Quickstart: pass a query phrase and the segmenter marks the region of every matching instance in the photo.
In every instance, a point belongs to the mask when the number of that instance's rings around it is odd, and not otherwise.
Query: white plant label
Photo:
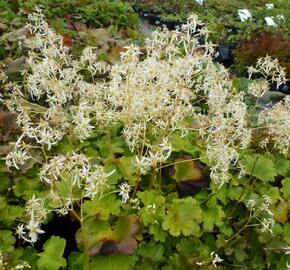
[[[203,4],[203,0],[195,0],[198,4],[202,5]]]
[[[274,4],[270,3],[268,3],[267,5],[266,3],[266,8],[269,9],[273,9],[274,8]]]
[[[276,26],[276,23],[274,21],[272,17],[265,17],[265,22],[266,20],[267,25],[272,26]]]
[[[241,22],[243,22],[252,17],[250,11],[247,9],[240,9],[239,11],[238,9],[238,14],[240,18]]]
[[[281,14],[278,14],[277,17],[277,19],[281,21],[285,21],[285,17]]]

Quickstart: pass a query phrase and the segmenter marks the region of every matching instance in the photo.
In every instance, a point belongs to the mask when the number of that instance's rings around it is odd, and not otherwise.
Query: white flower
[[[17,165],[24,165],[25,161],[29,159],[30,157],[30,156],[27,150],[23,148],[16,149],[18,148],[16,147],[13,151],[9,152],[6,158],[6,166],[8,167],[12,167],[12,166],[16,168],[17,169],[19,169],[19,166]]]
[[[265,22],[266,20],[267,25],[272,26],[277,26],[273,19],[273,17],[265,17]]]
[[[142,156],[140,160],[138,156],[135,157],[134,165],[137,169],[140,174],[142,175],[146,174],[151,165],[151,162],[149,158]]]
[[[211,252],[211,254],[209,255],[214,256],[212,261],[212,265],[216,268],[217,268],[217,265],[216,264],[221,262],[224,260],[220,258],[219,255],[214,253],[215,252]]]
[[[261,232],[265,232],[269,231],[268,232],[272,233],[272,228],[275,224],[275,222],[273,218],[274,217],[271,217],[266,219],[265,217],[262,221],[261,224],[262,225]]]
[[[119,195],[122,196],[122,204],[125,204],[129,198],[129,194],[132,188],[131,187],[128,183],[124,182],[120,185],[119,186]]]
[[[17,270],[27,268],[31,268],[31,266],[25,261],[24,261],[20,264],[18,264],[13,268],[10,270]]]
[[[269,85],[267,81],[268,80],[257,80],[250,83],[249,84],[248,89],[248,93],[254,96],[255,97],[259,98],[265,94],[265,93],[269,91]]]
[[[57,212],[60,216],[64,216],[68,214],[68,207],[65,206],[63,207],[55,210],[56,214]]]
[[[85,192],[86,192],[84,196],[85,197],[91,197],[89,198],[94,199],[95,195],[97,195],[100,191],[100,189],[97,183],[91,182],[87,184],[85,188]]]
[[[32,243],[35,243],[37,240],[38,234],[40,234],[44,233],[44,231],[40,229],[39,224],[39,222],[35,222],[32,218],[32,220],[30,220],[28,224],[27,223],[26,227],[28,231],[28,235]]]
[[[249,199],[245,202],[246,204],[246,206],[250,208],[254,208],[255,207],[257,203],[255,199]]]
[[[287,247],[282,247],[282,249],[286,255],[290,255],[290,246],[285,246]]]
[[[252,17],[250,11],[247,9],[240,9],[239,11],[238,9],[238,14],[240,18],[241,22],[243,22],[247,20]]]
[[[21,224],[17,226],[15,234],[16,233],[20,239],[21,238],[26,234],[24,227],[24,226],[25,225]]]

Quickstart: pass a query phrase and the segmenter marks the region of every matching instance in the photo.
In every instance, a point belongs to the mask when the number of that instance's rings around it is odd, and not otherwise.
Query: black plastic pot
[[[269,89],[270,87],[270,91],[279,92],[284,93],[282,94],[290,95],[290,83],[289,81],[285,84],[283,84],[278,87],[278,90],[277,87],[277,83],[271,83]]]
[[[181,22],[173,21],[168,21],[162,20],[160,21],[161,25],[166,27],[170,30],[174,30],[180,28],[182,24]]]
[[[158,16],[149,14],[148,19],[149,24],[159,26],[161,26],[161,21],[159,17]]]
[[[230,67],[234,62],[233,48],[231,46],[225,45],[220,45],[217,47],[217,51],[218,55],[215,59],[217,62],[221,63],[227,67]]]
[[[140,11],[139,13],[140,17],[143,17],[141,18],[147,19],[149,15],[149,12],[147,11]]]
[[[239,30],[235,27],[232,26],[228,27],[228,33],[232,34],[236,34],[238,31]]]

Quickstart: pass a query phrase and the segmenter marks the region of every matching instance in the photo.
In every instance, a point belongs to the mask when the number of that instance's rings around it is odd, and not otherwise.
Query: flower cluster
[[[89,161],[84,155],[80,154],[73,153],[66,156],[61,155],[51,158],[48,163],[43,166],[40,172],[40,180],[45,182],[49,184],[53,187],[54,182],[60,180],[66,181],[67,185],[72,192],[74,188],[84,190],[84,197],[88,197],[92,199],[97,195],[102,196],[104,190],[110,186],[107,183],[107,178],[115,172],[113,171],[106,173],[103,166],[96,164],[92,165]],[[69,201],[73,201],[73,197],[63,198]]]
[[[290,108],[289,97],[286,96],[284,99],[273,106],[262,111],[259,115],[258,121],[261,126],[265,126],[266,132],[267,137],[264,139],[268,142],[270,141],[274,142],[274,148],[278,149],[282,153],[286,155],[289,151],[290,133]]]
[[[30,269],[31,267],[31,266],[28,262],[24,261],[21,261],[23,262],[17,264],[16,266],[11,268],[12,267],[8,268],[11,270],[15,270],[28,269],[26,268]],[[5,261],[3,257],[4,257],[2,253],[2,251],[0,251],[0,269],[3,270],[7,269],[7,264],[9,263],[5,262]]]
[[[53,148],[66,137],[72,137],[81,142],[106,132],[110,124],[120,124],[122,135],[129,148],[136,156],[134,164],[139,175],[146,174],[150,168],[156,169],[170,157],[172,150],[170,135],[175,132],[185,137],[188,131],[197,130],[204,143],[211,173],[212,180],[221,186],[229,180],[228,171],[239,158],[239,150],[247,147],[251,140],[251,124],[248,120],[247,104],[243,101],[245,95],[234,87],[228,70],[213,61],[214,47],[208,40],[208,31],[195,15],[191,16],[186,24],[172,33],[167,29],[159,29],[145,42],[146,53],[142,54],[139,47],[132,45],[125,47],[119,63],[110,66],[97,58],[94,48],[86,48],[79,60],[71,56],[61,37],[48,27],[42,14],[38,12],[29,16],[31,21],[28,27],[34,35],[23,43],[29,50],[27,61],[28,68],[24,73],[24,88],[14,85],[11,89],[11,100],[6,103],[10,110],[18,114],[17,122],[23,132],[17,141],[13,150],[7,156],[6,165],[18,169],[32,156],[29,149],[38,150],[42,156],[39,179],[51,187],[51,199],[57,206],[57,212],[62,215],[73,210],[73,204],[85,197],[92,199],[102,197],[103,192],[109,188],[107,179],[114,171],[106,172],[100,161],[87,159],[81,148],[66,155],[51,155]],[[259,118],[260,124],[266,124],[269,129],[269,135],[276,143],[277,148],[285,149],[289,141],[289,118],[285,117],[287,111],[289,116],[289,105],[286,101],[262,112]],[[41,202],[34,198],[39,208],[28,206],[30,220],[27,224],[18,226],[19,237],[34,243],[42,231],[39,226],[45,217]],[[276,61],[268,57],[259,60],[256,67],[249,70],[251,74],[258,71],[279,85],[285,81],[285,74]],[[258,87],[253,82],[248,93],[258,97],[267,91],[267,84]],[[117,191],[122,197],[122,202],[126,203],[129,198],[130,185],[122,183]],[[58,194],[56,183],[65,182],[68,192],[65,196]],[[81,191],[75,196],[75,190]]]
[[[49,201],[55,206],[55,209],[49,210],[45,204],[45,199],[37,198],[34,196],[27,202],[26,207],[28,215],[28,220],[27,224],[19,224],[16,230],[16,233],[20,238],[32,243],[36,242],[39,234],[45,233],[40,228],[41,223],[45,220],[48,212],[54,211],[61,215],[66,215],[69,211],[73,211],[74,203],[79,201],[81,198],[75,194],[81,192],[83,198],[87,197],[93,199],[97,196],[101,198],[105,190],[109,188],[107,181],[108,177],[115,172],[106,173],[103,166],[96,164],[92,165],[84,155],[73,153],[69,155],[61,155],[51,158],[47,164],[43,165],[39,174],[40,180],[50,185],[51,190],[48,196]],[[62,182],[68,191],[63,198],[59,192],[58,187]],[[128,198],[128,194],[122,193],[124,204]]]
[[[26,203],[27,214],[29,218],[29,222],[28,223],[24,225],[25,224],[18,225],[17,230],[16,228],[16,233],[19,237],[19,238],[23,239],[28,242],[34,243],[37,241],[38,235],[44,233],[44,231],[40,229],[40,224],[46,219],[47,213],[47,212],[44,206],[44,200],[43,200],[39,198],[35,198],[35,196],[34,196]]]
[[[255,225],[262,227],[260,228],[261,232],[268,232],[272,233],[272,229],[275,224],[274,215],[272,211],[271,212],[271,207],[273,203],[270,197],[266,195],[263,195],[262,198],[256,199],[251,198],[251,199],[246,200],[246,206],[250,209],[251,213],[251,218],[252,218],[260,223]]]
[[[274,59],[269,56],[265,56],[267,57],[260,58],[258,59],[255,67],[252,66],[248,68],[249,76],[251,78],[253,74],[257,74],[257,73],[262,75],[266,78],[270,80],[271,82],[275,82],[277,85],[277,90],[281,84],[287,83],[286,82],[286,74],[285,69],[280,66],[278,60],[279,59]]]
[[[249,85],[248,93],[257,98],[261,97],[262,96],[267,92],[269,91],[269,85],[267,81],[263,79],[264,80],[260,80],[252,81]]]

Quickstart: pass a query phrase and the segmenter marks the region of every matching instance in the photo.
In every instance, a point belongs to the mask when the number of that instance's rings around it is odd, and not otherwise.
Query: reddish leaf
[[[68,35],[64,34],[63,37],[63,44],[68,47],[71,47],[73,42],[72,40]]]
[[[118,247],[115,241],[111,240],[108,240],[104,242],[103,243],[99,251],[99,253],[106,256],[110,256],[115,254],[118,250]]]
[[[7,68],[7,73],[9,74],[19,72],[23,67],[25,63],[26,59],[26,57],[25,56],[21,56],[20,58],[14,60],[10,59],[7,59],[5,60]]]
[[[192,160],[190,156],[185,156],[175,160],[174,165],[169,168],[169,175],[174,178],[177,182],[176,183],[176,187],[179,197],[193,196],[195,194],[202,188],[208,187],[210,181],[209,177],[205,173],[205,169],[199,162]]]
[[[138,247],[136,239],[132,236],[129,236],[129,237],[121,241],[117,246],[118,251],[126,255],[133,255],[137,247]]]
[[[68,15],[68,14],[64,16],[65,19],[67,23],[69,29],[71,30],[78,31],[76,32],[80,31],[80,27],[79,24],[73,22],[72,17],[71,19],[71,15]]]

